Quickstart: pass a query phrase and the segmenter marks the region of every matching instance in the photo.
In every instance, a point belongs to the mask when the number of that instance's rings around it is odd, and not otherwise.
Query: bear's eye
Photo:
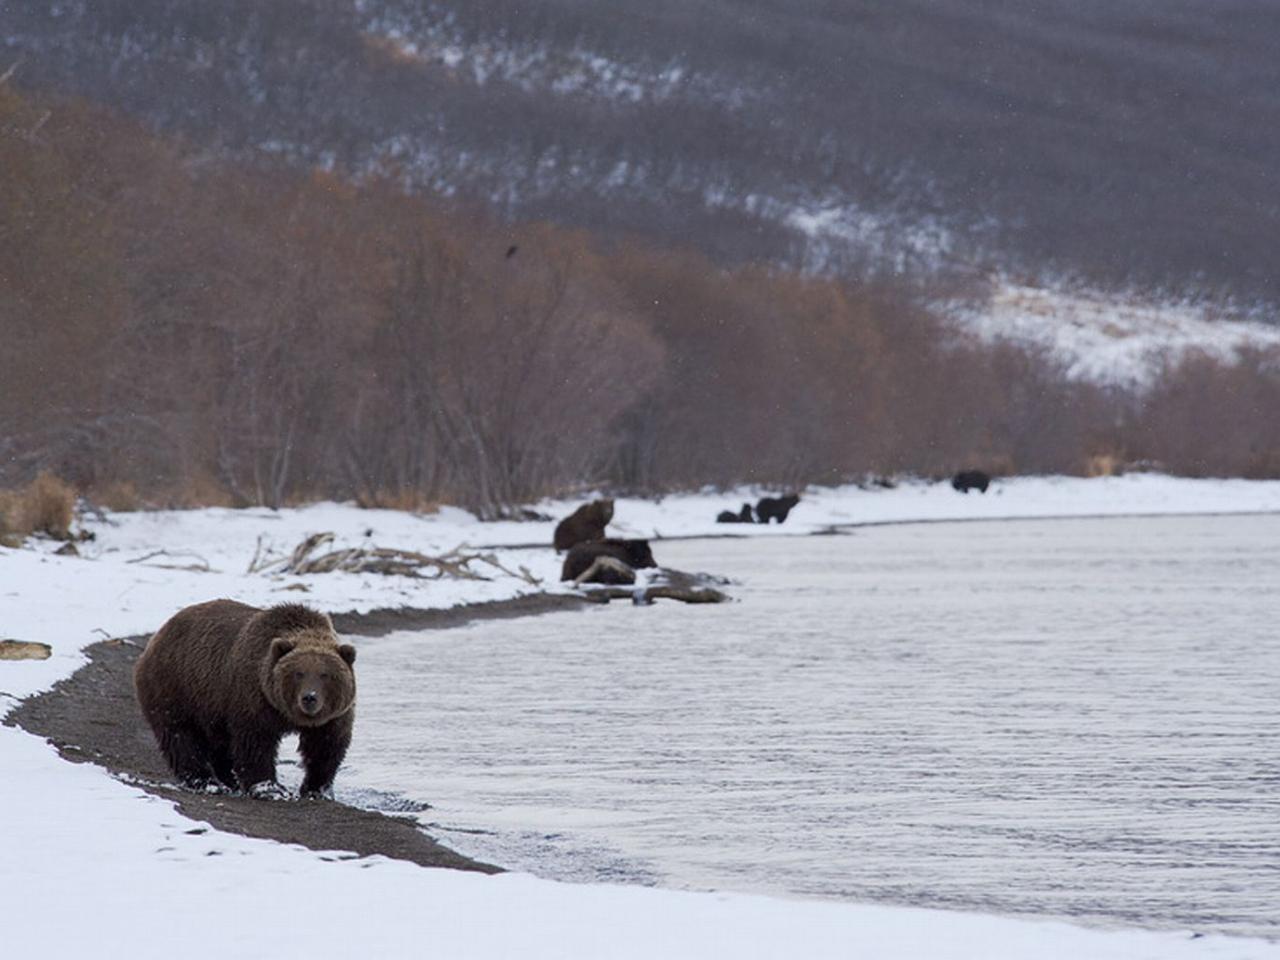
[[[293,676],[294,680],[301,680],[303,677],[303,671],[294,671]]]
[[[321,673],[321,680],[327,681],[331,679],[331,675],[328,673]]]

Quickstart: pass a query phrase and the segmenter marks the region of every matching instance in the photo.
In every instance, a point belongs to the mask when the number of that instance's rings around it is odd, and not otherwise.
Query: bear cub
[[[583,542],[604,540],[605,529],[612,519],[614,511],[614,499],[600,499],[581,506],[557,525],[553,537],[553,545],[557,552],[571,549],[575,545]]]
[[[282,604],[264,610],[222,598],[188,607],[175,614],[152,638],[134,670],[136,696],[161,749],[179,782],[194,788],[220,786],[261,796],[282,796],[284,791],[275,777],[278,745],[286,733],[298,732],[305,775],[300,792],[305,798],[328,794],[351,741],[356,693],[353,646],[340,643],[328,616],[297,604]]]

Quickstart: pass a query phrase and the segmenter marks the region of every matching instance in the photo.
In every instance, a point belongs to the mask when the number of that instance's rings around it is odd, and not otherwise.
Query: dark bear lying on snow
[[[766,497],[759,500],[756,507],[756,514],[759,523],[767,524],[771,520],[776,518],[779,524],[784,523],[789,513],[798,503],[800,499],[799,495],[792,494],[777,498]]]
[[[951,484],[956,491],[967,494],[970,489],[976,489],[985,494],[991,481],[989,475],[982,471],[976,470],[958,472],[952,479]]]
[[[755,523],[755,517],[751,505],[744,502],[740,512],[736,514],[731,511],[727,510],[720,512],[717,517],[717,522],[722,523]]]
[[[276,779],[276,755],[282,736],[298,731],[305,774],[301,789],[303,797],[327,793],[351,741],[356,690],[353,666],[356,650],[349,644],[340,644],[328,616],[296,604],[283,604],[263,610],[229,600],[217,600],[184,608],[160,628],[135,666],[135,690],[144,714],[172,770],[182,783],[198,788],[216,784],[265,796],[283,793]]]
[[[568,550],[578,543],[603,540],[606,527],[613,517],[614,501],[611,499],[601,499],[581,506],[572,514],[560,522],[555,529],[553,543],[557,551]]]
[[[591,567],[596,558],[600,556],[611,556],[633,569],[657,567],[648,541],[643,539],[607,539],[598,541],[577,544],[569,552],[563,564],[561,581],[574,580]]]

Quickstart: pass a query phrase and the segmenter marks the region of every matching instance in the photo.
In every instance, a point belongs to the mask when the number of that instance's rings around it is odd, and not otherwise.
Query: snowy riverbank
[[[1280,945],[1191,934],[1085,929],[1057,923],[909,909],[615,887],[556,884],[521,875],[481,878],[378,859],[331,862],[312,851],[200,829],[161,801],[88,765],[70,765],[34,736],[0,727],[0,814],[8,839],[0,880],[11,894],[0,914],[18,952],[58,955],[87,947],[140,956],[234,952],[246,956],[348,948],[386,957],[407,955],[572,957],[595,956],[1190,957],[1280,957]],[[285,553],[312,532],[333,531],[340,545],[367,542],[437,554],[465,543],[490,548],[508,571],[523,567],[555,590],[559,562],[549,547],[521,548],[518,544],[549,543],[553,523],[478,523],[459,509],[421,517],[324,504],[284,512],[212,510],[115,515],[86,524],[97,536],[80,558],[51,556],[52,544],[0,551],[0,634],[51,644],[55,655],[45,662],[0,663],[0,711],[68,675],[84,662],[82,648],[104,637],[147,633],[183,604],[224,594],[259,604],[299,599],[333,612],[403,606],[426,608],[506,598],[543,589],[497,570],[493,580],[424,582],[372,575],[267,576],[245,573],[260,543]],[[713,516],[755,495],[689,495],[653,501],[618,500],[611,533],[627,536],[795,535],[844,524],[1011,517],[1280,511],[1280,484],[1137,476],[1107,480],[1027,479],[998,483],[989,494],[960,496],[944,485],[905,485],[893,490],[810,491],[784,527],[717,525]],[[537,507],[559,517],[572,505],[558,502]]]

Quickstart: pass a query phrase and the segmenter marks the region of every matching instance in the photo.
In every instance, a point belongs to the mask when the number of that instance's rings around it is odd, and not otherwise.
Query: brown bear
[[[264,610],[223,598],[187,607],[168,620],[152,638],[134,670],[137,699],[175,776],[185,785],[197,788],[219,786],[267,797],[284,795],[275,775],[278,745],[286,733],[298,732],[305,774],[300,793],[305,797],[327,795],[351,741],[356,693],[354,671],[355,647],[340,644],[328,616],[297,604],[282,604]]]
[[[589,568],[598,556],[611,556],[635,569],[657,566],[648,541],[643,539],[606,539],[598,541],[576,544],[569,552],[562,567],[561,581],[573,580]]]
[[[780,525],[785,522],[790,512],[800,501],[799,495],[790,494],[779,498],[767,497],[759,499],[756,508],[756,514],[759,523],[767,524],[775,518]]]
[[[740,511],[736,514],[728,510],[721,511],[717,516],[717,523],[755,523],[755,518],[752,507],[749,503],[744,503]]]
[[[613,499],[600,499],[581,506],[572,514],[560,522],[555,529],[553,542],[556,551],[569,550],[577,543],[604,540],[605,528],[613,517],[614,503]]]
[[[985,495],[990,484],[990,476],[982,470],[969,470],[956,473],[951,480],[952,488],[967,495],[970,489],[977,489]]]

